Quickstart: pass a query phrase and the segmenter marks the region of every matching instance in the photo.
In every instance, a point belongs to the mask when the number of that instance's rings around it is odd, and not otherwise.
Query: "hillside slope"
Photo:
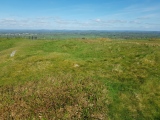
[[[14,39],[6,39],[1,38],[0,41],[0,107],[0,119],[60,119],[95,119],[142,120],[150,119],[151,120],[155,120],[160,118],[160,85],[160,40],[146,41],[148,40],[113,40],[101,38],[95,39],[88,39],[84,40],[80,39],[62,40],[36,40]]]

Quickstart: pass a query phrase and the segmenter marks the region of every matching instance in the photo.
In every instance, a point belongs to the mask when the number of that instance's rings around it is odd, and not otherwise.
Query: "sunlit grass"
[[[160,78],[160,43],[158,39],[154,40],[117,40],[103,39],[97,38],[99,39],[90,39],[84,40],[80,39],[62,40],[31,40],[15,39],[13,40],[1,39],[0,46],[0,65],[1,105],[1,115],[2,119],[6,118],[7,119],[34,119],[32,118],[41,119],[117,119],[128,120],[133,119],[140,120],[151,119],[158,120],[160,117],[160,92],[159,82]],[[16,51],[15,55],[11,58],[10,54],[14,51]]]

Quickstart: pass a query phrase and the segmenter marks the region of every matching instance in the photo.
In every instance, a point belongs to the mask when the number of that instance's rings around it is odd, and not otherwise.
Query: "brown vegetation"
[[[1,102],[0,109],[0,118],[1,120],[14,119],[51,119],[55,120],[60,119],[106,119],[107,117],[107,104],[109,104],[107,97],[107,91],[105,87],[99,82],[94,80],[89,79],[79,80],[74,81],[71,77],[65,76],[67,77],[61,78],[63,79],[57,78],[49,78],[45,80],[38,81],[28,82],[26,84],[15,86],[4,86],[0,88],[1,93],[0,104]]]

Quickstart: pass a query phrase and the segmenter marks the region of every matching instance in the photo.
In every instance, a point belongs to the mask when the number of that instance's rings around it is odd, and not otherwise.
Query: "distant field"
[[[156,39],[160,39],[160,31],[114,31],[96,30],[0,30],[0,38],[17,38],[34,39],[51,40],[57,40],[78,39],[76,38],[87,39],[104,38],[127,40],[141,40]]]
[[[53,40],[33,40],[21,38],[0,38],[0,119],[64,119],[97,120],[160,120],[160,38],[148,39],[143,39],[121,40],[105,38],[97,38],[77,39]]]

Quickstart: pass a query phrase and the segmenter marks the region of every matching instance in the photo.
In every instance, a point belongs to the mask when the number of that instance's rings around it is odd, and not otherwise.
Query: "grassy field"
[[[39,119],[43,120],[51,119],[55,120],[59,119],[66,120],[70,119],[89,120],[160,120],[160,39],[148,40],[114,40],[103,38],[91,39],[49,40],[39,40],[11,39],[1,38],[0,41],[0,119],[4,120],[13,119]]]

